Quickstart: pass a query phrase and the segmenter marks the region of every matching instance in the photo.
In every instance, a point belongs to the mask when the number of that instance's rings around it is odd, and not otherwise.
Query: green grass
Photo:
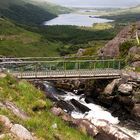
[[[77,52],[79,48],[88,48],[88,52],[84,55],[91,55],[96,53],[100,47],[103,47],[106,42],[114,37],[116,33],[112,29],[98,30],[87,30],[85,27],[84,29],[73,26],[64,26],[42,27],[33,27],[24,25],[15,24],[9,20],[0,18],[0,28],[1,26],[0,35],[0,55],[16,57],[21,57],[26,56],[24,57],[32,56],[36,57],[37,56],[46,56],[50,57],[57,56],[63,56],[69,54],[73,54]]]
[[[55,140],[56,135],[62,140],[68,140],[66,139],[73,140],[91,140],[91,138],[81,133],[77,130],[76,129],[69,126],[59,118],[50,113],[50,109],[52,105],[51,101],[45,98],[44,94],[40,91],[38,90],[29,83],[23,80],[19,81],[9,76],[5,77],[7,78],[0,79],[0,100],[3,101],[10,101],[17,105],[17,106],[25,111],[30,117],[31,118],[25,121],[24,121],[14,115],[9,111],[1,108],[0,110],[0,114],[6,115],[7,116],[15,123],[19,123],[23,125],[29,130],[34,133],[38,138],[42,138],[45,140]],[[46,109],[34,112],[32,109],[37,106],[44,106],[47,108]],[[57,128],[55,129],[51,126],[56,123],[57,124]],[[1,129],[3,130],[2,126],[0,126],[0,131]]]

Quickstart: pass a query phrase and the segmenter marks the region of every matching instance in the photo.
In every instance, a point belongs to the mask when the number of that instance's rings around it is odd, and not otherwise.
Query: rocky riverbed
[[[43,87],[42,83],[36,84],[43,89],[46,93],[47,97],[55,102],[55,109],[52,110],[57,114],[60,114],[56,110],[60,110],[67,114],[66,116],[60,115],[63,119],[68,121],[73,126],[78,126],[77,121],[81,121],[86,120],[87,122],[82,123],[83,129],[87,131],[87,133],[91,135],[92,130],[92,136],[98,140],[106,138],[106,140],[118,139],[122,139],[126,140],[131,139],[136,139],[136,140],[140,139],[140,108],[140,87],[139,74],[124,72],[122,78],[113,80],[100,80],[94,81],[80,80],[72,81],[74,80],[63,81],[59,81],[51,83],[46,82]],[[93,129],[89,129],[90,125]]]

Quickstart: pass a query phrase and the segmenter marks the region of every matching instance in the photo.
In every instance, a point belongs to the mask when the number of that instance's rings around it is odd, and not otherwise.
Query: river
[[[131,136],[137,140],[140,140],[140,129],[138,130],[137,130],[133,128],[129,128],[126,126],[122,126],[118,118],[113,116],[112,115],[108,110],[103,107],[100,106],[93,103],[86,103],[85,101],[85,97],[82,95],[75,95],[74,93],[60,90],[57,89],[52,86],[51,83],[45,82],[44,85],[45,85],[47,94],[52,94],[49,96],[52,96],[58,100],[62,100],[67,102],[70,103],[70,100],[73,99],[74,99],[83,105],[89,108],[90,110],[90,111],[83,113],[80,112],[76,110],[74,110],[70,113],[73,118],[78,119],[87,119],[92,122],[92,121],[99,120],[105,120],[113,124],[120,129]],[[63,110],[67,112],[67,110],[65,109]]]
[[[57,17],[49,21],[44,22],[44,25],[70,25],[81,26],[92,27],[94,23],[103,23],[112,22],[113,20],[104,19],[99,17],[99,16],[87,14],[77,13],[71,13],[67,14],[61,14]]]

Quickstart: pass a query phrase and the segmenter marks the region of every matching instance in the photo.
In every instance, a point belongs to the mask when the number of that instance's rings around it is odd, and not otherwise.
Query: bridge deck
[[[61,79],[65,78],[64,79],[68,78],[77,79],[77,78],[84,79],[106,79],[119,78],[121,74],[120,70],[110,69],[101,69],[87,70],[81,69],[79,70],[69,70],[63,71],[65,70],[59,71],[54,71],[56,70],[48,71],[34,72],[30,71],[22,72],[11,72],[11,74],[12,74],[18,78],[25,79],[53,79],[51,80],[56,79]]]

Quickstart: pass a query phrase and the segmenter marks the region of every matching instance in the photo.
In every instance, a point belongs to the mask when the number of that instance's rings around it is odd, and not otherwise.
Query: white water
[[[140,133],[138,131],[134,130],[127,129],[126,127],[123,127],[119,125],[119,121],[117,117],[113,117],[109,111],[108,111],[104,108],[98,105],[91,103],[89,103],[89,104],[85,102],[85,98],[82,98],[83,95],[81,95],[79,96],[74,94],[70,92],[66,92],[67,94],[62,95],[58,94],[58,99],[59,97],[65,101],[70,101],[72,99],[78,100],[77,101],[91,109],[91,111],[84,113],[77,112],[73,111],[71,114],[72,117],[76,119],[87,119],[92,122],[94,122],[101,119],[101,120],[105,120],[115,125],[123,131],[131,136],[137,140],[140,140]],[[46,86],[48,89],[52,89],[54,87],[52,87],[48,84],[46,84]]]
[[[44,22],[44,25],[72,25],[81,26],[85,26],[92,27],[94,23],[102,23],[111,22],[114,20],[111,20],[100,18],[94,15],[94,16],[91,17],[93,18],[89,17],[92,15],[85,15],[86,14],[82,15],[82,14],[71,13],[69,14],[62,14],[55,18],[49,21]]]
[[[101,106],[90,103],[88,105],[84,100],[84,98],[80,99],[81,96],[77,96],[69,92],[66,93],[68,94],[63,96],[65,101],[70,101],[68,100],[74,99],[78,101],[82,104],[86,106],[90,109],[92,110],[88,112],[87,111],[84,115],[83,113],[72,112],[72,114],[71,114],[73,118],[85,118],[91,121],[96,119],[96,120],[101,119],[105,120],[113,124],[118,124],[119,122],[118,118],[112,116],[110,112],[107,111],[103,108]]]

